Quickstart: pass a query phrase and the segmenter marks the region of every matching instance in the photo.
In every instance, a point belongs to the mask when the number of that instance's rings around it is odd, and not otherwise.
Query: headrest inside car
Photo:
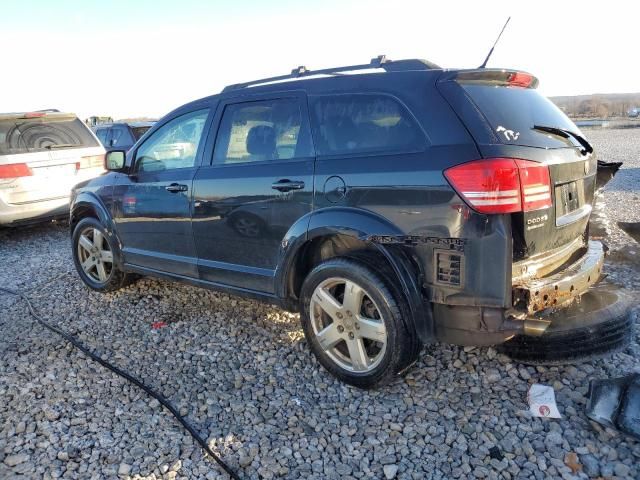
[[[258,155],[273,156],[276,151],[276,134],[273,127],[264,125],[259,125],[251,128],[247,136],[246,147],[248,152],[253,155]]]

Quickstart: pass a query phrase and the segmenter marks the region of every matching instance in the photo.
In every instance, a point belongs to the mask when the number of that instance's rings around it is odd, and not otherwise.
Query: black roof
[[[172,117],[195,108],[201,107],[205,108],[209,106],[211,101],[222,98],[258,94],[281,91],[304,90],[308,92],[319,91],[338,91],[352,88],[355,80],[361,90],[366,84],[368,89],[379,89],[383,84],[386,91],[405,92],[409,83],[417,76],[421,77],[426,73],[431,72],[436,75],[442,72],[442,68],[435,64],[426,60],[412,59],[393,61],[389,60],[384,56],[379,56],[367,64],[328,68],[314,71],[301,67],[296,68],[289,74],[230,85],[224,88],[222,92],[189,102],[173,110],[162,118]],[[388,74],[395,77],[393,81],[389,82]]]

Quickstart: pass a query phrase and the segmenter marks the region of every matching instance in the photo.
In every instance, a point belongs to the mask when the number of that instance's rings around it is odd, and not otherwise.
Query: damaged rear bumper
[[[536,278],[525,280],[515,280],[513,287],[513,304],[515,309],[529,315],[536,315],[549,309],[559,308],[571,303],[583,294],[601,278],[605,253],[603,243],[596,241],[589,241],[585,253],[575,262],[558,272],[542,278]]]
[[[606,326],[614,320],[616,331],[616,343],[622,342],[628,329],[627,313],[630,308],[624,298],[602,283],[594,286],[601,278],[605,252],[604,244],[590,240],[586,246],[581,242],[553,255],[552,261],[556,264],[551,271],[541,258],[536,260],[537,276],[513,278],[513,304],[511,308],[497,308],[485,306],[459,306],[434,303],[434,315],[436,335],[441,342],[463,345],[493,345],[500,344],[514,337],[525,338],[538,337],[542,340],[562,330],[563,342],[571,343],[571,331],[578,332],[585,328],[594,333],[602,326]],[[586,346],[580,351],[586,351],[591,348]]]

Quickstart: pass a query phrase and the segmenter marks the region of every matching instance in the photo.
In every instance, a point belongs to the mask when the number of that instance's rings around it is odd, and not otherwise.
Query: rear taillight
[[[515,161],[518,167],[522,192],[522,197],[523,211],[532,211],[541,209],[551,207],[552,203],[551,196],[551,188],[549,170],[547,166],[531,161],[517,159]]]
[[[94,156],[89,156],[81,157],[80,162],[76,162],[76,168],[79,169],[100,167],[104,166],[105,159],[105,155],[96,155]]]
[[[28,119],[35,118],[39,118],[47,116],[45,112],[27,112],[29,113],[25,113],[22,118]]]
[[[27,164],[21,163],[17,163],[19,164],[0,165],[0,179],[9,179],[21,177],[32,176],[32,171]]]
[[[456,166],[446,170],[444,174],[453,187],[465,200],[472,208],[481,213],[491,214],[510,213],[535,210],[551,207],[551,193],[549,171],[547,166],[532,161],[508,158],[492,158],[474,161]]]

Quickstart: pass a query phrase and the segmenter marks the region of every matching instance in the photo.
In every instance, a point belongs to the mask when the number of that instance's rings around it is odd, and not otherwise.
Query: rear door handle
[[[305,187],[305,183],[302,181],[294,181],[287,179],[282,179],[272,184],[272,188],[281,192],[287,192],[293,190],[300,190]]]
[[[172,193],[182,192],[186,192],[188,190],[188,186],[183,184],[173,183],[165,187],[166,190]]]

